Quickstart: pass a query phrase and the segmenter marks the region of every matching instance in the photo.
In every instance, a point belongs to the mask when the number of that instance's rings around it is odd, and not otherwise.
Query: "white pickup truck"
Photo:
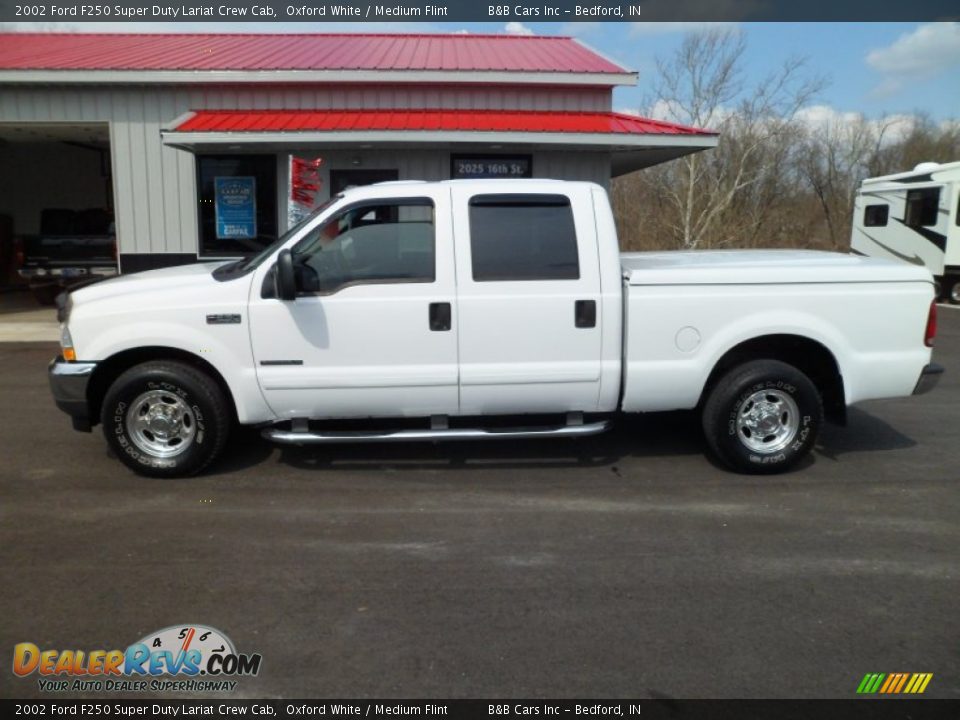
[[[348,190],[255,257],[244,260],[191,265],[118,277],[73,292],[60,303],[62,355],[51,363],[49,374],[55,400],[81,431],[102,422],[106,439],[123,463],[145,475],[168,477],[199,473],[219,456],[233,423],[259,426],[267,439],[287,444],[585,436],[606,430],[615,414],[698,408],[708,445],[717,458],[736,471],[762,473],[784,471],[810,451],[825,418],[843,423],[847,404],[922,392],[933,386],[943,369],[930,362],[935,325],[934,286],[926,268],[881,259],[811,251],[735,251],[620,254],[611,207],[601,186],[543,179],[386,183]]]

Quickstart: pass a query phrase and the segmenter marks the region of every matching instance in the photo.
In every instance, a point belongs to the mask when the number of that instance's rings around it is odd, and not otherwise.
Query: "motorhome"
[[[960,302],[960,162],[944,163],[925,162],[916,166],[913,170],[864,180],[856,196],[851,239],[851,251],[857,254],[893,258],[927,267],[935,277],[940,298],[956,304]]]

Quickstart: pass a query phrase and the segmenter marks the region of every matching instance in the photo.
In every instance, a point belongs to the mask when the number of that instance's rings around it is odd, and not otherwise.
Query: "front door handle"
[[[437,303],[430,303],[429,308],[429,329],[432,331],[447,331],[451,330],[452,324],[452,315],[451,304],[447,302],[439,302]]]
[[[575,326],[578,328],[591,328],[596,327],[596,301],[592,300],[579,300],[575,302]]]

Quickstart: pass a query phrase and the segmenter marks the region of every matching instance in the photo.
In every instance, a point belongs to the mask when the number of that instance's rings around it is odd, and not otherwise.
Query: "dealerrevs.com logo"
[[[16,676],[25,678],[37,673],[40,691],[48,692],[77,691],[95,692],[142,691],[233,691],[238,683],[236,677],[258,675],[262,655],[237,653],[230,639],[223,633],[208,626],[193,624],[168,627],[148,635],[123,650],[72,650],[43,649],[31,642],[18,643],[14,648],[13,671]]]

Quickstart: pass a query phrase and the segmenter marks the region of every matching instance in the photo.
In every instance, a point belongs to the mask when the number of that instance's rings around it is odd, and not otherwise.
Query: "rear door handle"
[[[592,328],[596,326],[596,301],[592,300],[579,300],[575,302],[575,326],[578,328]]]
[[[437,303],[430,303],[429,308],[429,329],[432,331],[447,331],[451,330],[452,324],[452,315],[451,304],[447,302],[439,302]]]

